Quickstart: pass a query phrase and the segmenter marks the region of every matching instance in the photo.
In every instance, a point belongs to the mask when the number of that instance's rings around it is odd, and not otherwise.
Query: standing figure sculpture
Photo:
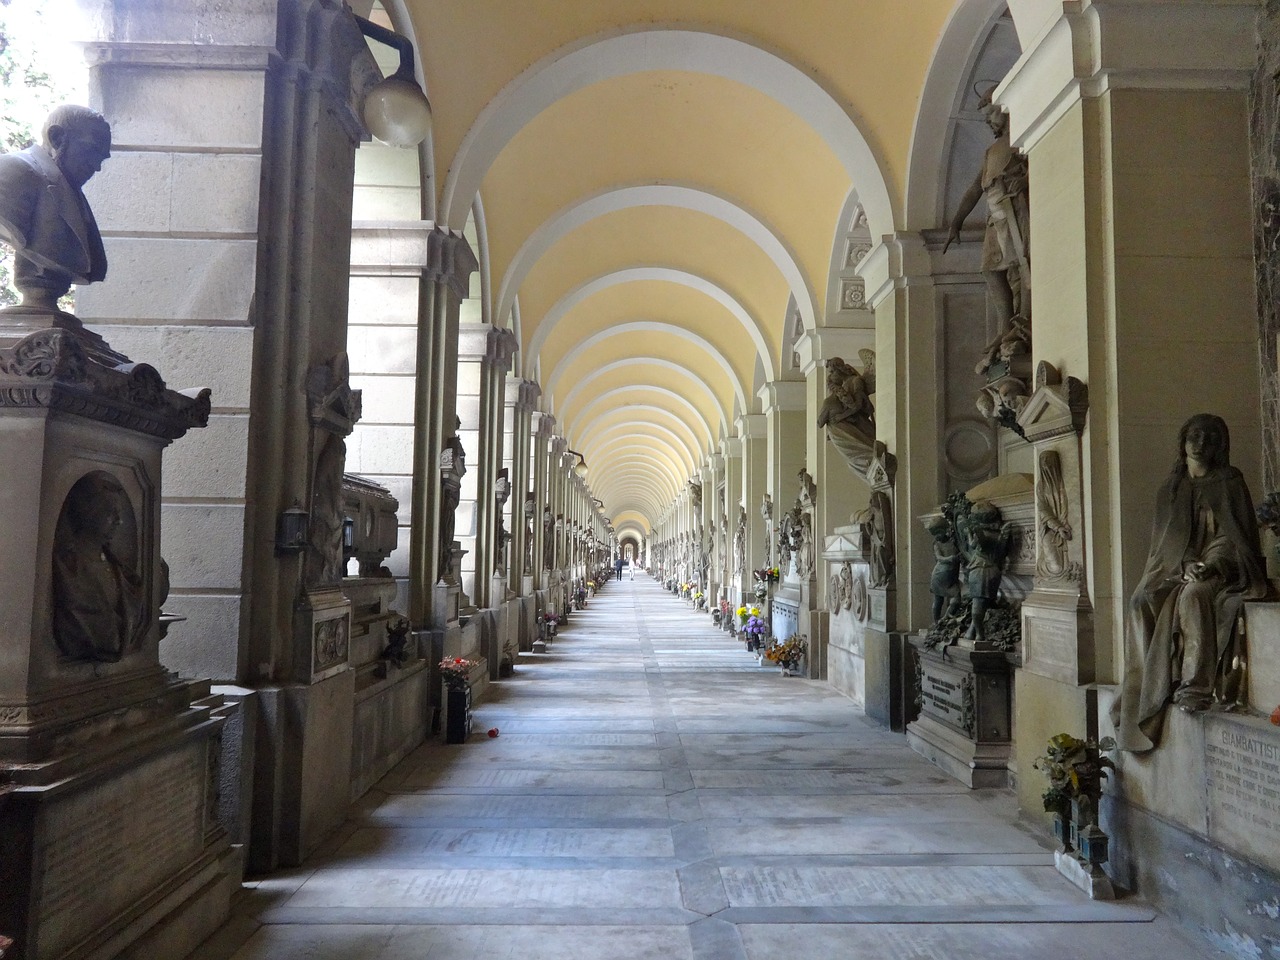
[[[46,312],[67,319],[57,308],[57,300],[68,291],[72,283],[96,282],[106,278],[107,260],[101,235],[82,189],[110,155],[111,129],[99,113],[82,106],[65,105],[55,108],[44,123],[41,143],[14,153],[0,155],[0,239],[16,248],[14,283],[23,296],[22,312]]]
[[[957,531],[965,558],[966,573],[965,578],[966,593],[971,603],[971,619],[966,636],[969,641],[979,643],[986,639],[985,619],[987,610],[997,599],[1005,560],[1011,546],[1014,529],[1012,522],[1002,522],[999,509],[987,501],[981,500],[973,504],[968,516],[961,521]]]
[[[461,477],[466,474],[465,451],[456,433],[447,439],[441,453],[439,465],[442,477],[442,488],[439,520],[440,524],[438,544],[438,580],[445,580],[451,576],[455,556],[453,543],[456,519],[456,511],[461,499]],[[455,431],[461,427],[460,418],[455,418]]]
[[[979,107],[995,138],[984,154],[983,162],[973,182],[961,199],[952,220],[943,253],[958,239],[963,224],[980,199],[985,197],[987,204],[987,222],[984,236],[981,267],[989,289],[1001,332],[997,341],[1003,339],[1015,316],[1030,318],[1028,165],[1026,159],[1013,148],[1010,141],[1007,115],[992,101],[993,87],[980,96]]]
[[[927,529],[933,538],[933,550],[935,561],[929,585],[932,596],[932,623],[936,626],[943,617],[951,615],[959,600],[960,567],[963,559],[956,542],[953,524],[944,513],[928,524]]]
[[[772,527],[773,503],[770,495],[766,492],[763,496],[760,511],[764,528],[763,562],[765,567],[769,567],[772,563],[772,546],[773,532]]]
[[[1241,472],[1230,464],[1228,425],[1218,415],[1197,414],[1186,421],[1179,433],[1177,458],[1157,497],[1150,549],[1144,574],[1130,601],[1122,692],[1114,710],[1121,748],[1140,753],[1157,745],[1166,707],[1171,702],[1187,712],[1203,711],[1216,701],[1230,708],[1242,701],[1245,652],[1237,626],[1244,601],[1266,596],[1267,583],[1253,503]]]

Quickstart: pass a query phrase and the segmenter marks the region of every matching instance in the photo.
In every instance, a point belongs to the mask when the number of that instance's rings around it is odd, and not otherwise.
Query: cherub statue
[[[961,518],[957,531],[966,563],[966,591],[971,603],[971,619],[966,638],[975,643],[986,639],[984,621],[986,611],[997,598],[1004,564],[1013,540],[1014,523],[1002,522],[999,509],[988,501],[980,500],[972,505],[967,517]]]

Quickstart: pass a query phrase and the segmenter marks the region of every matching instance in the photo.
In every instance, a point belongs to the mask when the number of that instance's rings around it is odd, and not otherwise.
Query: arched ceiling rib
[[[952,11],[980,0],[866,0],[807,0],[782,16],[770,5],[717,0],[634,0],[624,5],[581,0],[488,0],[480,6],[399,0],[411,15],[435,112],[433,188],[441,225],[460,230],[475,197],[482,197],[493,323],[513,326],[520,342],[517,371],[542,386],[540,408],[556,416],[556,429],[589,458],[589,484],[609,515],[649,531],[722,438],[732,434],[735,413],[756,411],[756,389],[789,362],[787,330],[796,314],[804,330],[822,326],[841,205],[856,189],[876,239],[904,225],[903,199],[915,114],[933,50]],[[1051,0],[1017,0],[1022,7],[1053,5]]]

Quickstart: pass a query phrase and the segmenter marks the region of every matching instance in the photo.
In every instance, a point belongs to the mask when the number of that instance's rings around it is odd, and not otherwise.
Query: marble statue
[[[895,567],[895,558],[892,513],[892,506],[888,495],[883,491],[877,490],[872,493],[871,503],[865,512],[865,519],[870,533],[870,586],[877,588],[887,587],[892,580]]]
[[[980,199],[986,198],[987,214],[981,265],[1002,334],[1015,316],[1030,318],[1030,302],[1028,168],[1026,159],[1013,148],[1010,141],[1007,115],[992,101],[993,87],[981,95],[979,105],[995,139],[985,152],[982,164],[973,182],[962,197],[951,221],[949,235],[942,253],[958,240],[963,224]]]
[[[107,260],[99,229],[82,191],[85,184],[110,156],[111,130],[106,120],[97,112],[73,104],[54,108],[43,126],[42,143],[14,153],[0,155],[0,239],[16,248],[14,284],[23,295],[22,310],[59,314],[56,301],[69,290],[72,283],[92,283],[106,278]]]
[[[929,523],[927,529],[933,538],[934,567],[931,573],[929,588],[932,596],[932,621],[935,626],[945,616],[951,615],[959,600],[959,583],[962,558],[955,537],[954,525],[944,513]]]
[[[542,518],[543,534],[543,568],[550,571],[554,564],[554,539],[553,532],[554,518],[549,505],[544,507]]]
[[[95,471],[79,479],[68,493],[56,527],[53,554],[53,638],[62,657],[71,660],[104,663],[117,662],[141,646],[150,622],[143,581],[136,567],[139,544],[134,514],[127,495],[119,481],[105,472]]]
[[[453,546],[456,517],[456,511],[461,499],[461,478],[466,474],[465,451],[456,433],[446,440],[440,459],[442,482],[440,512],[440,525],[438,542],[439,556],[438,578],[443,579],[451,575],[454,556]],[[460,418],[455,418],[455,431],[461,427]]]
[[[701,508],[702,502],[702,485],[692,480],[688,480],[692,505],[695,510]]]
[[[733,575],[738,576],[745,570],[746,562],[747,515],[744,507],[740,506],[738,520],[734,538],[733,559]]]
[[[970,601],[971,618],[966,638],[976,644],[986,640],[985,619],[986,611],[997,600],[1004,564],[1012,544],[1014,524],[1002,521],[999,509],[988,501],[981,500],[972,504],[970,511],[957,522],[957,532],[965,561],[965,582],[966,594]]]
[[[1158,743],[1166,707],[1170,702],[1187,712],[1202,711],[1217,702],[1231,709],[1243,701],[1243,638],[1237,630],[1243,601],[1265,597],[1268,587],[1253,504],[1242,473],[1230,464],[1229,430],[1218,415],[1197,414],[1184,423],[1178,437],[1177,459],[1157,495],[1150,548],[1144,573],[1130,601],[1121,696],[1113,710],[1122,749],[1138,752],[1150,750]]]
[[[876,426],[871,398],[875,388],[874,351],[862,349],[860,356],[865,367],[861,373],[839,357],[826,361],[828,394],[819,411],[817,423],[820,428],[826,427],[828,438],[844,458],[854,472],[865,478],[874,458]]]
[[[507,531],[505,524],[505,508],[511,492],[511,484],[509,478],[509,468],[504,467],[499,470],[495,483],[494,495],[495,501],[495,546],[497,562],[496,566],[500,571],[504,571],[507,565],[505,555],[506,549],[511,537],[511,533]]]
[[[778,562],[781,576],[785,577],[790,570],[792,558],[793,526],[798,522],[795,515],[797,511],[793,510],[783,513],[778,525],[777,541],[778,547]]]
[[[529,493],[526,497],[523,508],[525,531],[525,553],[524,574],[532,575],[534,564],[534,548],[533,521],[536,510],[535,494]]]
[[[342,538],[345,517],[342,496],[342,482],[346,451],[343,439],[336,434],[322,432],[324,443],[316,463],[313,480],[307,549],[306,583],[310,589],[339,583],[345,573]]]
[[[763,522],[764,533],[763,558],[763,565],[768,568],[772,563],[772,541],[773,527],[772,523],[773,509],[773,503],[770,495],[766,492],[763,496],[760,511]]]
[[[1070,560],[1068,544],[1074,537],[1068,514],[1068,494],[1062,471],[1061,458],[1057,450],[1046,450],[1039,456],[1040,472],[1035,487],[1037,512],[1036,563],[1036,575],[1039,580],[1050,583],[1071,580],[1079,580],[1081,576],[1080,564]]]

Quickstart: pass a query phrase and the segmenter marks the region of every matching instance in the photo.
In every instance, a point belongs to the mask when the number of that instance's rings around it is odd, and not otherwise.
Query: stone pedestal
[[[916,751],[971,788],[1007,786],[1007,767],[1010,754],[1010,667],[1004,653],[977,651],[959,644],[938,649],[929,649],[921,637],[911,639],[919,657],[918,682],[919,717],[907,726],[908,743]]]
[[[209,391],[170,391],[155,368],[129,362],[71,320],[63,326],[0,337],[0,432],[11,455],[0,464],[0,479],[9,527],[0,573],[7,597],[0,616],[0,782],[6,783],[0,832],[0,929],[17,941],[9,955],[27,960],[136,951],[181,957],[225,917],[242,869],[218,820],[217,789],[224,715],[207,685],[178,680],[159,666],[159,611],[167,589],[159,549],[162,448],[209,418]]]

